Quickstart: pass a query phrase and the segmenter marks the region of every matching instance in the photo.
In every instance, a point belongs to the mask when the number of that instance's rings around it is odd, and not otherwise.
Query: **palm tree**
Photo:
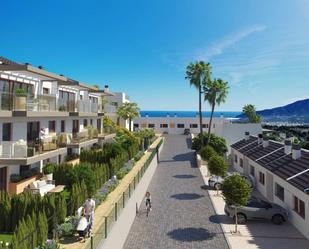
[[[262,117],[256,114],[256,110],[255,106],[251,104],[248,104],[243,107],[243,113],[248,117],[249,121],[249,122],[254,123],[260,123],[262,118],[260,118]]]
[[[228,86],[228,82],[226,82],[219,78],[220,79],[216,79],[208,81],[203,90],[204,90],[204,100],[209,102],[208,103],[210,104],[211,108],[210,123],[209,121],[208,133],[207,144],[209,143],[210,139],[211,130],[212,122],[214,111],[216,104],[219,106],[220,104],[225,102],[228,92],[229,87]]]
[[[131,124],[133,119],[139,116],[139,112],[140,110],[137,104],[136,103],[132,103],[126,102],[128,103],[124,103],[121,107],[119,107],[117,111],[117,115],[126,120],[129,120],[129,129],[131,132],[131,128],[132,124]]]
[[[203,143],[203,139],[202,138],[203,134],[202,119],[202,91],[203,87],[207,82],[211,80],[211,67],[210,63],[206,63],[202,61],[197,62],[189,64],[186,69],[186,76],[185,78],[189,80],[191,86],[193,85],[194,87],[198,89],[199,95],[199,111],[200,131],[200,135],[202,143]]]

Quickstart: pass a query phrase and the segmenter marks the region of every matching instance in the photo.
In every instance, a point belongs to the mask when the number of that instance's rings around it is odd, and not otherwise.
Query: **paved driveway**
[[[143,202],[140,208],[141,212],[135,219],[123,248],[127,249],[188,248],[204,248],[221,249],[228,248],[227,244],[219,224],[211,222],[209,218],[215,214],[214,210],[207,191],[203,188],[204,183],[199,170],[196,166],[194,154],[190,149],[190,139],[182,135],[167,135],[163,150],[161,155],[160,162],[152,179],[149,187],[152,197],[153,209],[147,219],[145,212],[145,205]]]

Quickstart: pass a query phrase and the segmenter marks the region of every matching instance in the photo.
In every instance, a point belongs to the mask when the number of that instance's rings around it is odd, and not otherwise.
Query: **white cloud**
[[[197,51],[197,58],[203,60],[209,60],[214,57],[223,53],[225,49],[226,49],[241,41],[242,40],[247,37],[254,33],[264,31],[266,28],[266,26],[260,25],[256,25],[243,30],[226,37],[221,41],[208,48],[201,50]]]

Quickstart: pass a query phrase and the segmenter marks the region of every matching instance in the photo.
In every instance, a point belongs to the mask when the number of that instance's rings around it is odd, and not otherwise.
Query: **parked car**
[[[184,129],[184,135],[190,135],[190,129]]]
[[[224,179],[223,177],[214,175],[210,177],[208,181],[208,185],[213,188],[217,190],[221,189]],[[229,172],[228,171],[227,176],[230,176],[234,174],[239,174],[247,181],[251,188],[255,187],[254,186],[254,182],[253,180],[250,176],[243,174],[242,174],[235,172]]]
[[[255,197],[251,197],[249,201],[246,206],[237,207],[237,220],[239,224],[244,224],[248,220],[258,220],[262,219],[271,220],[274,224],[279,225],[283,224],[288,218],[288,213],[284,208],[277,204],[264,201]],[[227,215],[235,220],[235,207],[231,205],[226,204],[224,210]]]

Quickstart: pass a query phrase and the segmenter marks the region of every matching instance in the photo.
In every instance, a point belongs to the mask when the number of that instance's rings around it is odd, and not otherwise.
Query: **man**
[[[95,202],[90,195],[86,201],[85,200],[84,207],[84,213],[87,220],[89,224],[89,229],[90,233],[92,231],[92,227],[94,219],[95,203]]]

